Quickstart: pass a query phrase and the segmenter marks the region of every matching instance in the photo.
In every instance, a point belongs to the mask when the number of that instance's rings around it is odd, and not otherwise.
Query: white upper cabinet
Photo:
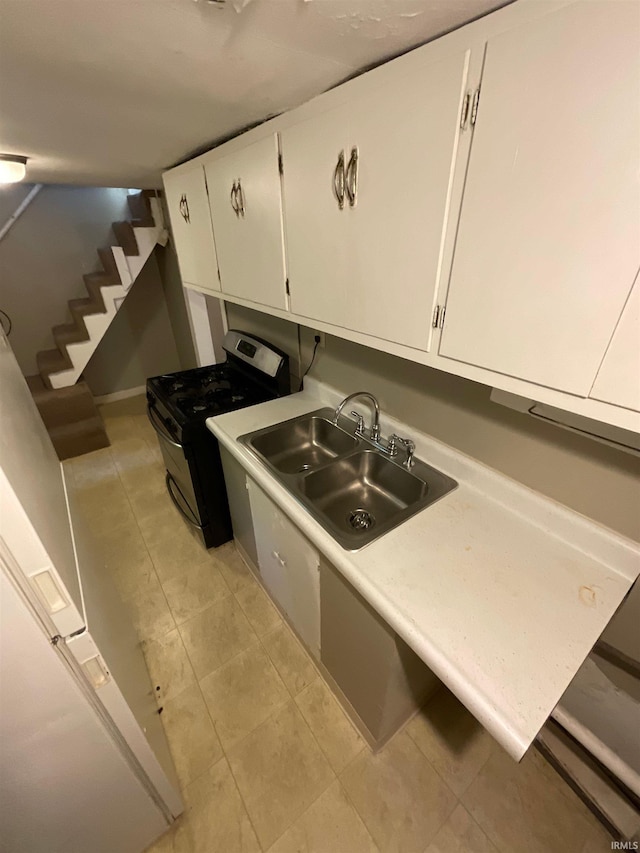
[[[206,163],[205,169],[223,293],[252,301],[265,306],[286,309],[287,305],[281,189],[278,159],[278,139],[276,133],[242,149]]]
[[[635,284],[620,319],[589,396],[594,399],[640,412],[640,278],[636,278]]]
[[[216,292],[220,292],[216,254],[204,172],[202,165],[198,164],[190,168],[174,170],[164,174],[163,180],[174,240],[183,284],[194,285]]]
[[[469,54],[461,51],[434,62],[425,56],[424,66],[397,82],[380,87],[369,96],[356,98],[282,131],[283,178],[287,251],[292,313],[423,350],[428,349],[440,266],[441,246],[447,222],[448,200],[457,145]]]
[[[640,35],[637,2],[594,1],[574,4],[489,39],[448,296],[440,355],[584,397],[588,396],[640,263]]]

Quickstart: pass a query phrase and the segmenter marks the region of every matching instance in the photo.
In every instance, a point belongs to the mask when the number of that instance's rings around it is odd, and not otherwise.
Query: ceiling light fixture
[[[0,154],[0,184],[17,183],[24,179],[26,172],[27,157],[16,155],[10,155]]]

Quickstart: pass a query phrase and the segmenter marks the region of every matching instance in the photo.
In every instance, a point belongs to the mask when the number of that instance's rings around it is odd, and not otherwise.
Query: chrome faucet
[[[393,433],[385,444],[380,438],[380,426],[379,422],[380,410],[378,401],[371,393],[364,391],[355,392],[344,398],[335,410],[333,422],[336,425],[344,407],[354,399],[362,396],[368,398],[373,405],[374,413],[373,422],[370,431],[370,438],[366,434],[363,416],[356,411],[351,411],[351,415],[356,418],[355,435],[364,438],[372,443],[376,448],[393,459],[398,453],[398,444],[402,444],[406,449],[406,458],[402,464],[409,470],[414,464],[415,443],[411,440]]]
[[[337,425],[338,419],[345,405],[355,399],[362,396],[368,398],[372,404],[374,409],[374,416],[370,432],[370,437],[373,442],[378,442],[380,438],[380,427],[379,423],[380,409],[378,401],[371,393],[364,391],[359,391],[351,394],[344,398],[335,411],[333,422]],[[362,417],[354,412],[350,412],[357,417],[357,423],[356,432],[361,435],[364,435],[364,423]]]

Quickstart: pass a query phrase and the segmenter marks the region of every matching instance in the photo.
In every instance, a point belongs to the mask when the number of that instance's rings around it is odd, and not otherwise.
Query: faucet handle
[[[406,448],[407,454],[406,458],[403,464],[409,470],[414,464],[415,443],[411,440],[397,435],[398,434],[392,434],[388,441],[388,451],[391,457],[397,453],[397,443],[401,443]]]
[[[363,416],[354,410],[349,413],[357,419],[357,424],[355,432],[356,435],[360,435],[364,434],[365,427],[364,420]]]

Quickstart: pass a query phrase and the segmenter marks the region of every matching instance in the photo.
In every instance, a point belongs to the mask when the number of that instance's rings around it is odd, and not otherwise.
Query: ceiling
[[[216,0],[0,0],[0,152],[27,155],[29,181],[136,187],[158,187],[161,171],[253,124],[299,104],[361,71],[505,4],[506,0]]]

